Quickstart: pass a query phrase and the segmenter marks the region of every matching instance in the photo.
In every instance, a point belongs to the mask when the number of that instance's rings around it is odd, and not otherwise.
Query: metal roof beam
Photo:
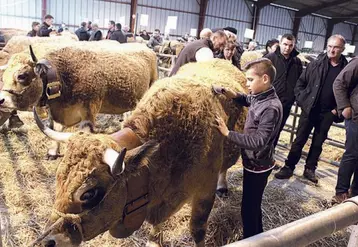
[[[305,8],[300,10],[297,12],[297,16],[302,17],[315,12],[319,11],[319,10],[335,6],[343,3],[352,2],[352,0],[335,0],[331,2],[326,2],[319,5],[314,6]]]
[[[351,14],[345,16],[333,17],[332,18],[333,23],[336,24],[346,21],[353,19],[354,19],[358,20],[358,12],[355,12]]]
[[[258,8],[262,8],[270,4],[271,3],[272,3],[276,0],[258,0],[257,2],[257,6]]]

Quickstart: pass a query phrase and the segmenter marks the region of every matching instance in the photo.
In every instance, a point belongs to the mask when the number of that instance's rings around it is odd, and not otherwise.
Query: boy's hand
[[[342,115],[343,115],[345,119],[351,119],[352,117],[352,109],[351,107],[347,107],[343,110]]]
[[[237,93],[232,90],[233,89],[228,88],[224,88],[223,93],[227,98],[232,99],[233,99],[237,97]]]
[[[218,125],[215,125],[222,134],[227,137],[229,133],[229,131],[224,121],[220,116],[216,116],[216,118],[215,118]]]

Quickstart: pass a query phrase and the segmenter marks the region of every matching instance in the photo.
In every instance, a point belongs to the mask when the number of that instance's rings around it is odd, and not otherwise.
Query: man
[[[98,41],[102,40],[102,34],[101,29],[100,31],[97,23],[93,23],[95,24],[92,24],[92,30],[91,35],[89,39],[89,41]]]
[[[155,29],[155,30],[152,37],[149,40],[147,46],[152,49],[154,49],[155,46],[162,45],[163,41],[163,40],[160,34],[160,30],[159,29]]]
[[[304,173],[304,177],[317,184],[318,180],[315,175],[315,171],[317,167],[319,157],[322,151],[322,145],[326,138],[331,125],[337,116],[336,103],[333,92],[333,82],[348,62],[342,54],[346,43],[344,37],[340,35],[333,35],[328,39],[327,46],[327,53],[316,60],[310,63],[304,73],[300,76],[295,89],[296,101],[302,110],[297,131],[296,138],[293,142],[284,167],[274,176],[279,179],[287,179],[291,177],[296,166],[301,156],[303,147],[306,143],[313,128],[314,128],[313,137],[307,158]]]
[[[122,31],[122,27],[120,23],[117,23],[116,26],[116,30],[112,33],[110,38],[111,40],[115,40],[119,42],[120,43],[127,43],[127,38],[123,32]]]
[[[281,39],[280,44],[274,53],[270,53],[264,56],[271,60],[275,67],[277,72],[276,77],[273,83],[277,94],[282,104],[283,108],[283,117],[280,128],[280,131],[275,141],[275,147],[279,139],[280,132],[281,132],[289,116],[291,108],[295,100],[294,91],[295,86],[297,81],[301,74],[303,69],[302,64],[299,58],[297,58],[298,53],[295,49],[295,44],[296,38],[291,34],[284,34]]]
[[[169,76],[175,75],[181,66],[187,63],[191,62],[204,61],[209,60],[214,58],[214,52],[223,50],[225,46],[227,41],[227,37],[224,31],[219,30],[211,35],[210,39],[204,39],[193,41],[195,42],[188,43],[180,53],[178,58]]]
[[[40,28],[40,23],[38,22],[32,22],[32,30],[28,32],[27,36],[29,37],[33,37],[37,36],[37,34]]]
[[[87,31],[91,34],[93,28],[92,23],[91,21],[88,21],[87,27]]]
[[[45,19],[43,23],[42,24],[39,29],[38,34],[37,36],[42,37],[49,37],[51,32],[56,29],[52,26],[54,18],[54,17],[50,15],[46,15],[44,19]]]
[[[337,104],[338,113],[344,117],[345,121],[346,135],[345,152],[343,155],[339,168],[336,189],[336,194],[333,198],[333,203],[340,203],[350,197],[357,196],[358,194],[358,58],[353,58],[349,64],[343,69],[334,82],[333,87],[335,97]],[[354,173],[354,177],[351,185],[351,180]]]
[[[76,30],[75,33],[79,39],[79,41],[88,41],[90,37],[90,36],[87,29],[87,24],[86,22],[82,22],[81,25],[81,27]]]
[[[250,41],[248,45],[248,51],[252,51],[256,50],[257,44],[255,41]]]
[[[200,33],[199,37],[201,38],[199,39],[209,39],[212,34],[212,31],[208,28],[204,28]]]
[[[108,27],[109,29],[106,36],[106,39],[110,39],[111,35],[115,30],[115,22],[112,20],[108,23]]]

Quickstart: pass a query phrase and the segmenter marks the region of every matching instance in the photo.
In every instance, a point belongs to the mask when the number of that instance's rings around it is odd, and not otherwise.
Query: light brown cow
[[[36,120],[41,130],[50,137],[57,140],[68,141],[67,151],[57,170],[56,179],[56,196],[50,223],[56,223],[49,228],[50,233],[42,243],[46,246],[77,246],[83,241],[89,240],[108,230],[112,236],[119,238],[127,237],[140,227],[145,220],[154,226],[147,246],[159,246],[161,238],[160,231],[161,224],[182,207],[184,203],[190,202],[192,207],[190,229],[197,246],[204,246],[207,221],[214,202],[216,187],[220,170],[224,171],[236,162],[239,156],[240,150],[236,145],[226,140],[213,125],[216,115],[222,115],[230,129],[243,127],[246,110],[234,105],[233,101],[221,95],[216,95],[212,90],[212,84],[228,87],[241,92],[246,92],[242,85],[246,82],[244,75],[226,60],[214,60],[206,62],[194,63],[184,65],[176,76],[156,81],[138,104],[131,116],[125,123],[124,129],[110,136],[81,132],[74,134],[56,132],[44,127],[35,113]]]
[[[26,110],[38,104],[47,104],[54,121],[66,127],[72,126],[85,120],[94,121],[97,113],[120,114],[134,109],[137,103],[150,86],[157,79],[156,54],[144,45],[138,44],[132,44],[120,45],[117,41],[115,46],[112,42],[74,42],[78,44],[62,44],[47,50],[45,44],[34,45],[34,53],[24,52],[13,55],[3,75],[3,86],[0,97],[0,110]],[[58,145],[49,150],[49,156],[57,157]]]

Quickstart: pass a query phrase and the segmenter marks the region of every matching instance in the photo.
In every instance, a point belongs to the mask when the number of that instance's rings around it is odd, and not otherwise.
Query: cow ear
[[[154,154],[158,151],[159,151],[160,144],[158,142],[151,140],[136,148],[132,150],[128,151],[128,153],[126,157],[127,158],[125,162],[126,163],[128,168],[135,167],[145,166],[149,165],[150,162]]]

